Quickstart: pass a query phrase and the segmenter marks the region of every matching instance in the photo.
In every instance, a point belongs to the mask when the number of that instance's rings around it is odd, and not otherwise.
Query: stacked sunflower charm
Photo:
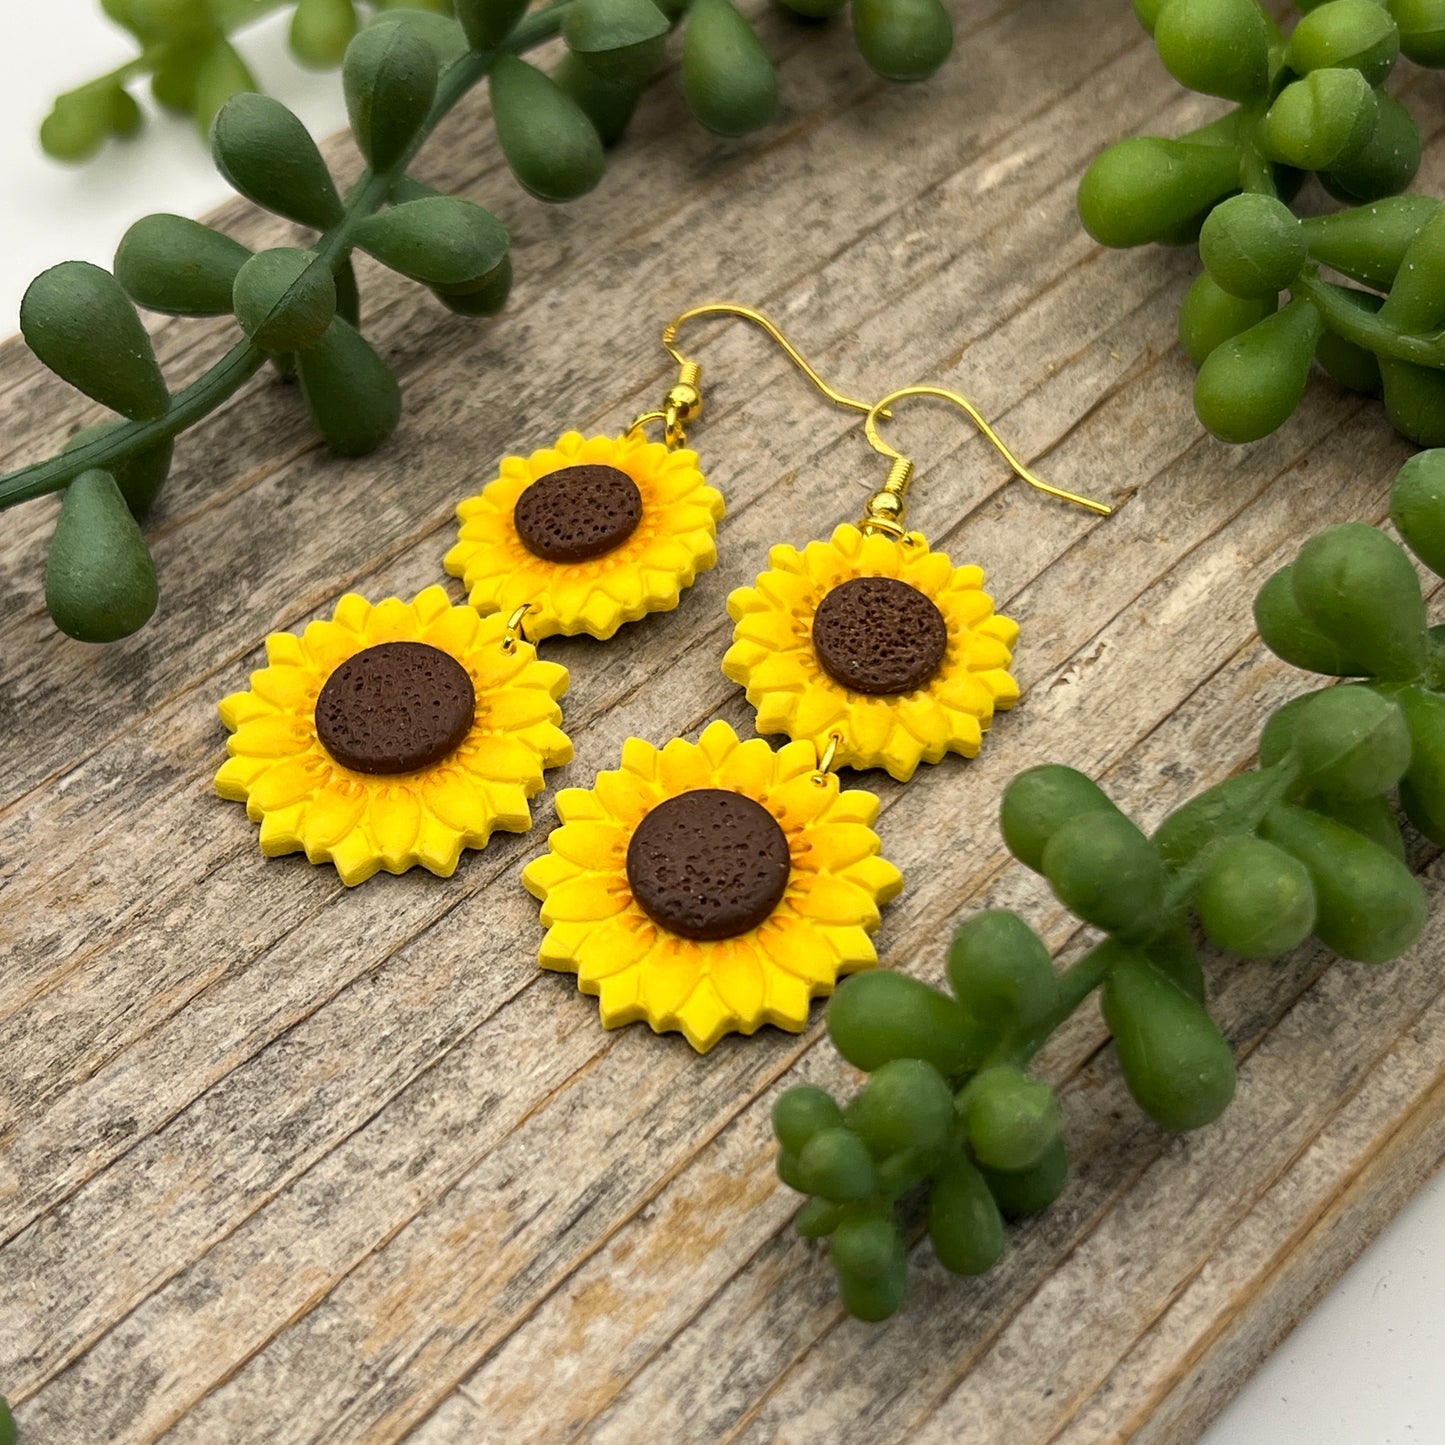
[[[447,571],[462,578],[473,607],[485,615],[528,606],[527,629],[533,639],[582,633],[608,640],[625,623],[677,607],[682,591],[717,560],[715,534],[724,509],[722,495],[705,482],[695,451],[651,442],[635,427],[618,439],[567,432],[551,447],[502,460],[496,478],[458,505],[459,537],[444,559]]]
[[[979,566],[954,566],[946,555],[931,550],[922,533],[904,531],[905,497],[916,466],[879,437],[878,420],[900,399],[917,396],[940,398],[964,410],[1020,477],[1043,492],[1108,516],[1110,507],[1045,483],[1017,458],[970,401],[961,394],[930,386],[912,386],[888,394],[870,409],[865,427],[869,442],[893,463],[884,485],[871,497],[861,523],[836,527],[830,541],[772,548],[769,569],[727,599],[735,636],[723,662],[724,674],[744,687],[761,732],[808,742],[843,766],[884,769],[898,781],[909,781],[920,762],[939,763],[948,752],[975,757],[997,710],[1009,709],[1020,699],[1019,687],[1009,670],[1019,629],[1014,621],[996,613]]]
[[[569,762],[573,747],[559,726],[568,673],[558,664],[542,661],[504,618],[481,618],[472,607],[453,605],[443,588],[433,586],[409,603],[393,598],[374,605],[354,593],[342,597],[331,619],[312,622],[300,636],[280,631],[267,637],[267,665],[251,675],[250,688],[223,699],[219,713],[232,734],[215,786],[222,797],[245,802],[267,857],[303,850],[311,863],[331,862],[346,885],[360,884],[381,869],[398,874],[418,864],[445,878],[456,869],[462,848],[483,848],[494,830],[523,832],[531,826],[529,800],[544,787],[544,770]]]
[[[620,770],[600,773],[592,789],[565,789],[556,796],[561,826],[550,835],[549,852],[527,866],[523,882],[542,901],[541,920],[548,930],[539,955],[542,967],[576,973],[581,991],[599,996],[602,1022],[610,1028],[645,1019],[656,1032],[681,1031],[697,1051],[708,1051],[728,1032],[752,1033],[767,1022],[795,1033],[805,1026],[812,997],[829,994],[840,976],[877,963],[871,936],[880,923],[879,908],[901,891],[902,874],[879,855],[876,796],[842,788],[806,742],[776,750],[759,738],[742,743],[727,724],[716,720],[695,743],[675,738],[660,749],[633,737],[624,745]]]
[[[810,742],[821,753],[835,740],[838,763],[862,769],[881,767],[900,782],[910,780],[920,762],[938,763],[949,750],[974,757],[996,710],[1012,707],[1020,693],[1009,670],[1018,629],[1014,621],[995,614],[977,566],[955,567],[914,532],[902,543],[848,524],[837,526],[829,542],[813,541],[802,552],[782,544],[771,549],[769,570],[727,599],[736,638],[723,659],[723,672],[745,688],[760,730]]]

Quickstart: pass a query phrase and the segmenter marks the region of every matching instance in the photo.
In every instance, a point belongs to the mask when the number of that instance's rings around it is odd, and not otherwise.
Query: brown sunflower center
[[[417,642],[392,642],[369,647],[353,655],[330,675],[319,694],[315,710],[316,735],[327,752],[343,767],[366,774],[396,774],[410,772],[438,763],[460,745],[474,722],[476,699],[471,677],[453,657],[437,648]]]
[[[649,812],[633,833],[627,853],[626,872],[634,898],[653,921],[675,935],[694,940],[720,940],[746,933],[766,920],[783,898],[790,874],[791,856],[787,838],[779,824],[759,803],[741,795],[720,789],[699,789],[666,800]]]
[[[635,481],[623,471],[606,465],[576,465],[553,472],[528,485],[516,502],[513,516],[515,531],[528,550],[542,560],[565,564],[585,561],[608,553],[623,544],[636,529],[642,517],[642,499]]]
[[[847,581],[829,591],[816,609],[812,629],[813,650],[821,667],[832,679],[851,691],[872,695],[899,695],[926,685],[944,662],[948,643],[947,625],[933,600],[904,582],[888,577],[864,577]]]

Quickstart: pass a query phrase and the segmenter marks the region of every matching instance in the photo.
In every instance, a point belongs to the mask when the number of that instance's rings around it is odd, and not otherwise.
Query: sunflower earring
[[[716,562],[716,527],[724,512],[723,496],[705,481],[697,453],[686,446],[686,429],[702,413],[701,366],[681,355],[675,340],[686,322],[706,317],[738,317],[763,330],[831,402],[866,414],[869,405],[831,389],[765,315],[749,307],[721,301],[686,310],[665,328],[662,343],[680,370],[661,407],[643,414],[620,436],[585,436],[573,430],[528,456],[510,455],[501,460],[497,475],[457,506],[458,540],[445,556],[446,571],[462,578],[472,606],[483,614],[508,613],[527,606],[526,629],[533,642],[557,634],[610,638],[622,624],[677,607],[682,592]],[[647,427],[661,426],[662,441],[648,440]]]
[[[979,566],[955,566],[947,555],[931,550],[922,533],[904,530],[905,499],[916,465],[881,439],[877,423],[896,402],[912,397],[940,398],[962,409],[1020,478],[1045,493],[1107,517],[1109,505],[1054,487],[1035,475],[1005,444],[972,402],[959,393],[932,386],[910,386],[886,395],[869,410],[865,431],[873,448],[893,464],[883,485],[870,499],[859,523],[838,525],[828,541],[812,541],[801,551],[784,544],[771,549],[768,571],[727,599],[736,632],[722,664],[724,673],[744,688],[760,733],[787,735],[854,769],[884,768],[896,780],[909,781],[920,762],[937,763],[949,752],[975,757],[996,710],[1011,708],[1020,691],[1009,670],[1019,627],[995,611]]]
[[[444,878],[454,872],[463,848],[484,848],[494,830],[521,832],[531,827],[529,799],[543,788],[543,772],[572,759],[558,701],[569,684],[566,668],[539,659],[519,632],[520,616],[483,618],[470,606],[453,604],[443,588],[433,585],[408,603],[393,597],[374,605],[355,593],[343,596],[330,619],[311,622],[300,635],[280,631],[267,637],[267,665],[251,674],[249,689],[224,698],[218,709],[232,735],[214,786],[223,798],[245,802],[267,857],[303,850],[311,863],[331,862],[346,885],[360,884],[381,869],[397,874],[419,865]]]

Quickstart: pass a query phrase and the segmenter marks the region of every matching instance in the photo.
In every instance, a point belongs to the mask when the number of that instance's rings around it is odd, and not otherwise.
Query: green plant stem
[[[1338,296],[1310,270],[1301,275],[1290,287],[1291,295],[1306,297],[1317,307],[1329,328],[1344,339],[1378,355],[1437,369],[1445,368],[1445,333],[1437,332],[1422,336],[1402,334],[1374,315],[1361,310]]]
[[[265,363],[268,353],[243,340],[197,380],[173,396],[168,410],[156,419],[128,422],[77,448],[0,477],[0,510],[62,489],[86,470],[110,468],[117,460],[171,439],[219,407]],[[432,108],[407,151],[392,165],[380,171],[366,170],[347,194],[342,219],[319,238],[314,264],[336,269],[350,253],[357,224],[385,204],[398,181],[438,123],[488,74],[499,52],[520,53],[556,36],[572,0],[561,0],[524,18],[497,52],[468,51],[442,73]]]
[[[1111,940],[1104,940],[1058,977],[1058,1001],[1045,1019],[1028,1029],[1006,1032],[979,1068],[1003,1064],[1024,1068],[1093,991],[1105,981],[1110,964],[1108,947]],[[1292,754],[1259,773],[1272,781],[1254,807],[1240,815],[1237,832],[1255,833],[1270,811],[1287,797],[1300,783],[1301,771]],[[1211,848],[1205,847],[1175,874],[1164,897],[1159,916],[1173,921],[1194,895],[1210,860]],[[1148,948],[1148,940],[1143,940],[1140,946]]]

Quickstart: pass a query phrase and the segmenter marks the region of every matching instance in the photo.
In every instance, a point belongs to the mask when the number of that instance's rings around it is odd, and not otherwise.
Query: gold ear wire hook
[[[686,310],[673,319],[663,330],[663,346],[679,368],[678,380],[668,392],[661,408],[644,413],[629,427],[629,434],[654,421],[664,423],[666,445],[672,450],[684,443],[686,426],[702,413],[701,365],[685,357],[676,345],[678,331],[689,321],[712,317],[729,317],[744,320],[764,331],[819,391],[834,404],[867,415],[872,409],[870,403],[844,394],[828,384],[770,319],[755,308],[732,302],[704,303]],[[881,413],[885,418],[891,415],[885,409]]]
[[[949,402],[965,412],[988,442],[998,451],[1019,478],[1040,491],[1103,516],[1111,516],[1113,508],[1109,505],[1054,486],[1039,477],[1015,455],[973,403],[960,393],[929,385],[914,385],[890,393],[869,409],[864,430],[873,449],[894,463],[883,486],[869,501],[860,529],[878,531],[899,538],[905,535],[902,524],[906,491],[915,469],[914,463],[883,440],[878,431],[878,419],[887,415],[886,407],[906,397],[932,397]]]

